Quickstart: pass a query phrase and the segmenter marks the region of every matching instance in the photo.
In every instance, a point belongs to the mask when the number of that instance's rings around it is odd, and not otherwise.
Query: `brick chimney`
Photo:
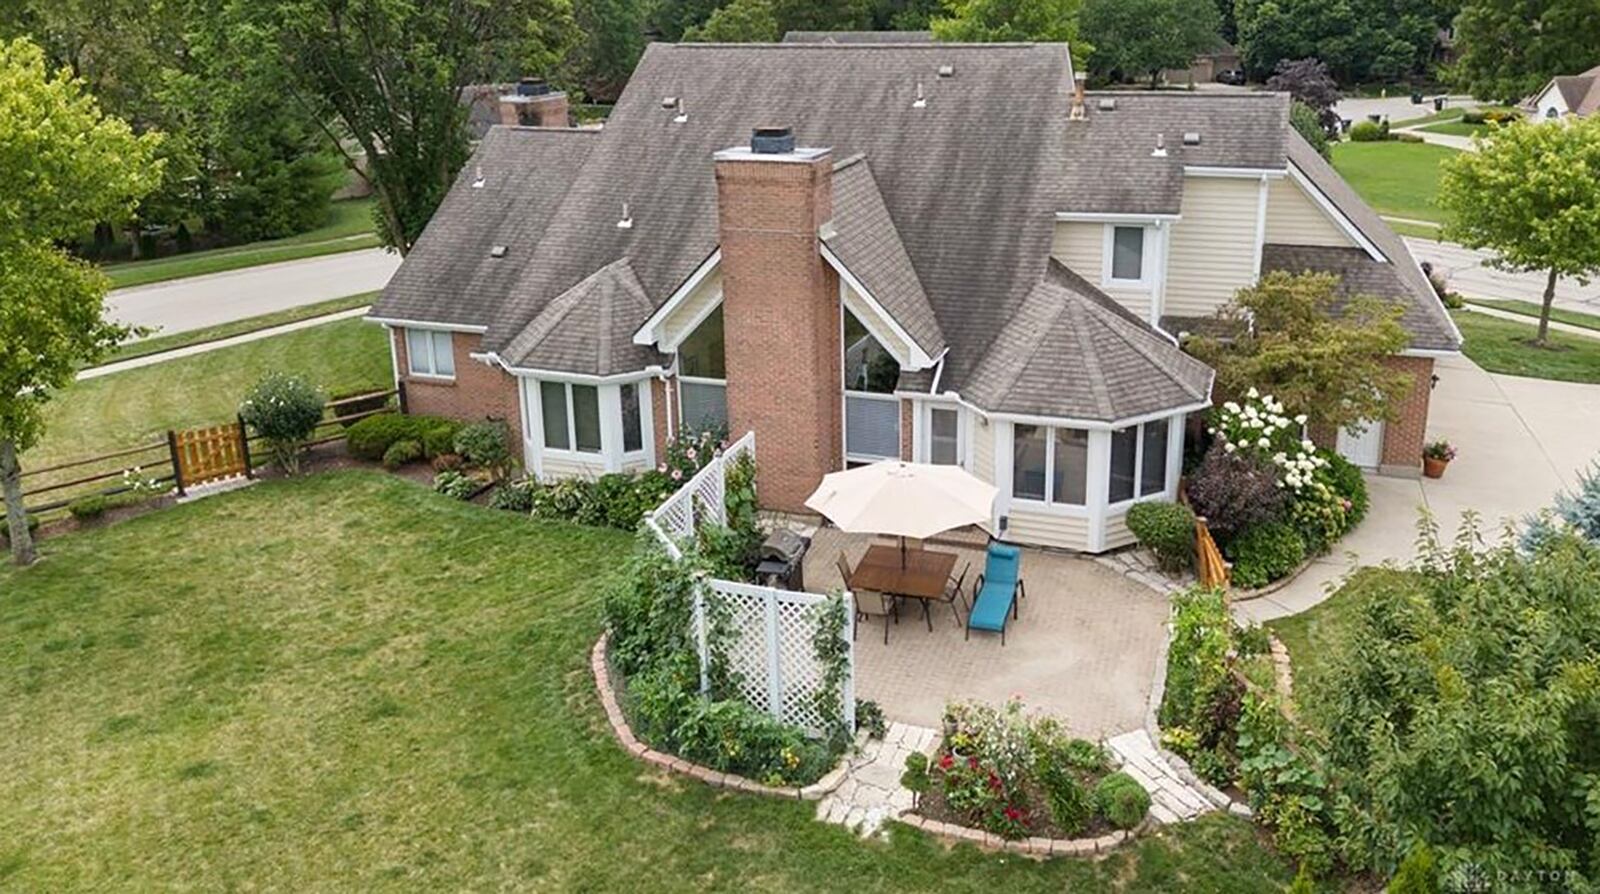
[[[796,148],[793,133],[786,128],[756,128],[750,146],[727,149],[714,154],[723,283],[727,401],[732,438],[754,429],[757,434],[759,501],[764,508],[806,513],[803,503],[826,473],[842,469],[840,314],[837,275],[821,257],[818,228],[831,218],[831,151],[826,148]]]
[[[523,78],[515,86],[513,92],[499,96],[500,122],[505,125],[514,126],[568,127],[568,99],[566,93],[554,89],[541,78]]]

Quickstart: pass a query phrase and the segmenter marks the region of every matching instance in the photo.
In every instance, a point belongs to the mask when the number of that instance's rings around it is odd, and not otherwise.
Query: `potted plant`
[[[1426,443],[1423,453],[1424,475],[1429,478],[1439,479],[1444,473],[1446,466],[1456,455],[1456,450],[1446,439]]]

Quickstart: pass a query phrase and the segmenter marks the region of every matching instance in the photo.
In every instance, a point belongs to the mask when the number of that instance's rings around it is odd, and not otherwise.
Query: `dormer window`
[[[1145,260],[1146,228],[1141,226],[1115,225],[1109,228],[1109,279],[1112,284],[1131,285],[1144,285],[1146,281]]]

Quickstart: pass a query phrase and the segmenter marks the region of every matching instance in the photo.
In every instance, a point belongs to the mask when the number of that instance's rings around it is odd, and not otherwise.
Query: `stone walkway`
[[[1183,781],[1160,753],[1146,730],[1138,730],[1113,737],[1106,745],[1122,765],[1122,770],[1139,782],[1151,795],[1151,816],[1164,825],[1189,820],[1221,807],[1209,795]]]
[[[914,752],[932,755],[940,735],[933,729],[895,722],[890,724],[883,740],[869,740],[858,754],[847,758],[846,776],[836,789],[817,803],[817,819],[850,827],[864,837],[876,834],[885,820],[894,818],[912,807],[912,792],[900,785],[907,757]]]
[[[1194,585],[1197,581],[1192,571],[1174,577],[1158,569],[1152,554],[1144,548],[1134,548],[1093,557],[1095,562],[1130,579],[1160,594],[1167,595],[1182,591]]]

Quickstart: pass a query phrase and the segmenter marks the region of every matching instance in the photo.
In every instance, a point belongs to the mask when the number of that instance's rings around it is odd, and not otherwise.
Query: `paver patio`
[[[1020,604],[1020,618],[1010,622],[1004,647],[997,635],[974,632],[970,642],[948,606],[932,605],[933,631],[928,630],[918,604],[902,604],[899,622],[891,625],[888,646],[883,645],[881,618],[860,622],[855,648],[857,697],[877,701],[891,720],[937,729],[944,704],[957,699],[999,703],[1017,695],[1030,707],[1058,717],[1073,734],[1096,739],[1142,728],[1170,608],[1165,598],[1088,558],[1024,548],[1021,572],[1028,596]],[[873,539],[829,527],[818,530],[804,564],[806,589],[822,593],[842,585],[834,562],[842,549],[854,565]],[[957,572],[970,560],[965,589],[970,601],[972,583],[983,567],[983,542],[966,537],[959,543],[929,543],[929,547],[958,553]]]

